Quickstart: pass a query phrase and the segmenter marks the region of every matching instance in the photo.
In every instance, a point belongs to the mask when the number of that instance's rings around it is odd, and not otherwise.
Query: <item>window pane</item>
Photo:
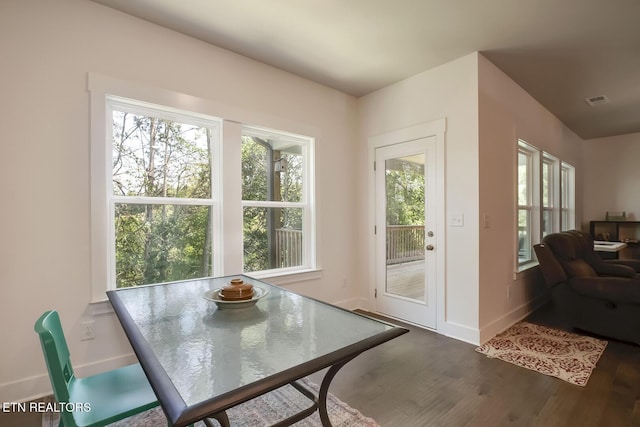
[[[119,203],[115,205],[116,284],[117,288],[170,281],[211,276],[213,269],[211,261],[211,206],[127,204]]]
[[[188,198],[211,198],[211,176],[210,159],[211,131],[205,128],[163,119],[113,110],[113,148],[112,153],[113,165],[113,194],[123,196],[175,197]]]
[[[519,244],[518,257],[519,263],[525,262],[531,260],[531,249],[530,216],[530,212],[525,209],[518,209],[518,234]]]
[[[551,210],[546,209],[544,210],[543,211],[543,229],[542,233],[543,237],[549,234],[553,233],[553,211]]]
[[[552,193],[551,185],[553,184],[553,180],[551,175],[552,169],[549,163],[543,161],[542,170],[542,195],[543,207],[552,207],[552,201],[551,197]]]
[[[561,205],[563,209],[567,209],[569,206],[569,172],[564,166],[561,170]]]
[[[529,193],[530,192],[529,185],[529,158],[530,156],[522,152],[518,152],[518,205],[528,205],[530,200]]]
[[[562,214],[562,227],[564,230],[575,228],[575,169],[570,165],[566,163],[562,163],[561,176],[561,188],[562,200],[561,205],[563,213]]]
[[[405,225],[425,225],[425,170],[424,166],[425,160],[424,155],[416,155],[407,157],[388,159],[385,163],[386,209],[386,220],[388,226]]]
[[[251,272],[279,268],[299,266],[303,265],[303,243],[302,220],[303,208],[280,208],[244,207],[243,214],[244,272]]]
[[[297,202],[302,201],[303,164],[302,149],[301,145],[257,137],[244,135],[242,139],[242,199],[249,201],[274,201]]]

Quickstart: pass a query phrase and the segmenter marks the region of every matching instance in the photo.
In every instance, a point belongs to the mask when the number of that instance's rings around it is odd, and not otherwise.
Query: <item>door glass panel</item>
[[[425,158],[424,154],[385,160],[386,228],[386,292],[392,294],[425,302],[425,175],[424,170]]]

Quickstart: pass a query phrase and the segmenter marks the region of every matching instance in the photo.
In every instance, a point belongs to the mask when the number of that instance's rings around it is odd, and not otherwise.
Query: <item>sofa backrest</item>
[[[540,267],[540,269],[545,280],[546,285],[550,288],[552,288],[560,283],[564,282],[568,277],[564,269],[555,256],[551,248],[543,243],[533,245]]]
[[[542,242],[552,250],[555,257],[562,267],[569,278],[580,277],[597,277],[597,273],[590,263],[591,256],[585,243],[576,233],[570,232],[563,232],[550,234],[544,237]]]

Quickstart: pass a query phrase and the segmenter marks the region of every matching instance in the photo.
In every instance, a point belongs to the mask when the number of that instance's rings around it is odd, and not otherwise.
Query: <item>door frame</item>
[[[435,234],[427,235],[427,233],[437,232],[437,210],[436,175],[437,171],[436,158],[436,138],[433,136],[376,148],[375,196],[376,200],[376,274],[375,279],[377,292],[375,300],[376,312],[391,317],[400,318],[405,321],[417,324],[429,329],[436,329],[437,305],[437,248]],[[403,158],[422,156],[424,172],[421,177],[425,197],[422,204],[424,208],[423,225],[424,234],[422,267],[423,271],[422,279],[423,299],[417,299],[388,290],[390,268],[395,269],[387,264],[387,227],[388,216],[387,205],[389,196],[386,173],[387,160],[391,159],[402,162]],[[426,246],[434,246],[436,250],[426,250]]]
[[[368,237],[369,278],[368,297],[371,307],[376,310],[377,303],[375,298],[376,284],[376,237],[375,233],[376,219],[376,206],[374,162],[377,148],[429,137],[435,137],[436,153],[436,233],[436,254],[436,321],[435,330],[441,329],[445,324],[446,280],[445,272],[446,262],[445,214],[446,210],[445,201],[445,145],[446,119],[441,119],[368,137],[368,214]]]

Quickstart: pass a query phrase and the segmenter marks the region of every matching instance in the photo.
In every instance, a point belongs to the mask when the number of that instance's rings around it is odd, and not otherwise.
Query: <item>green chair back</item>
[[[39,336],[56,402],[82,403],[89,406],[91,410],[70,412],[64,408],[60,413],[60,426],[71,427],[101,427],[158,406],[158,402],[154,392],[149,384],[144,372],[139,364],[128,365],[98,374],[80,378],[75,377],[70,358],[70,353],[64,335],[58,314],[54,311],[46,311],[36,322],[34,328]]]
[[[68,386],[74,376],[74,373],[70,359],[70,353],[63,332],[58,313],[55,311],[46,311],[37,321],[34,328],[39,336],[49,375],[55,398],[59,402],[69,402],[69,397]]]

